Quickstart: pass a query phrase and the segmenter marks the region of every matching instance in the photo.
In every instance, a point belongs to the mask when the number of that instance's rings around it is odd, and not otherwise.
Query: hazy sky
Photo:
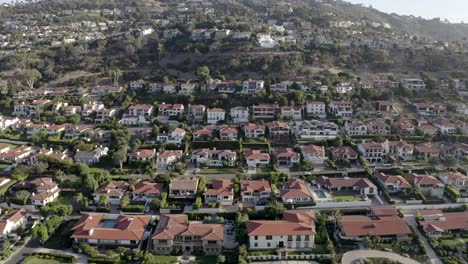
[[[442,19],[447,19],[452,22],[457,23],[462,22],[460,21],[468,22],[468,0],[344,0],[353,3],[361,3],[366,5],[370,5],[379,10],[388,13],[395,13],[403,15],[412,15],[419,16],[430,19],[438,17]]]

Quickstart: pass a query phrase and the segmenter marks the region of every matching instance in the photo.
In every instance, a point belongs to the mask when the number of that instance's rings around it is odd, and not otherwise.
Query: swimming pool
[[[322,190],[314,190],[314,192],[317,196],[319,198],[327,198],[327,197],[324,191]]]

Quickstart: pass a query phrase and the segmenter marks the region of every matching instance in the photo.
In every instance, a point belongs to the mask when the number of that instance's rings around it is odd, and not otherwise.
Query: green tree
[[[127,158],[127,154],[126,147],[121,147],[117,150],[113,152],[112,157],[113,162],[117,165],[119,165],[119,167],[122,171],[123,165]]]
[[[99,202],[102,206],[106,206],[109,203],[110,199],[108,195],[104,195],[100,196]]]
[[[112,68],[108,70],[109,77],[113,80],[112,81],[113,85],[118,85],[119,79],[122,75],[123,73],[121,72],[123,71],[118,68]]]
[[[42,78],[42,76],[40,72],[36,69],[30,69],[28,70],[24,70],[21,75],[24,81],[28,86],[30,90],[34,89],[34,85],[36,81]]]
[[[26,180],[28,177],[30,168],[28,166],[21,164],[20,164],[16,166],[13,171],[12,176],[13,179],[19,181],[19,182],[22,181]]]
[[[198,196],[195,201],[194,206],[195,209],[197,209],[201,208],[202,205],[202,201],[201,197]]]
[[[19,203],[22,205],[23,205],[27,204],[31,196],[31,194],[29,191],[25,190],[19,190],[21,191],[16,191],[13,195],[13,199],[14,201]]]
[[[219,255],[217,258],[217,262],[218,264],[222,264],[226,262],[226,259],[224,255]]]
[[[42,243],[44,243],[48,238],[48,231],[46,226],[42,224],[39,224],[34,227],[32,231],[32,236],[33,238],[38,240]]]
[[[125,194],[122,198],[120,204],[122,208],[123,208],[127,207],[130,203],[130,199],[129,194]]]
[[[209,67],[205,66],[202,66],[197,69],[197,75],[201,83],[207,83],[211,77],[210,76],[210,71]]]

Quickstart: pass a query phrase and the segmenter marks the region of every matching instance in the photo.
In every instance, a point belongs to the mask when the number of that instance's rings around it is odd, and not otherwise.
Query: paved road
[[[414,215],[404,215],[404,219],[415,231],[418,236],[423,242],[427,252],[426,254],[430,260],[432,264],[443,264],[443,263],[434,251],[428,242],[426,238],[421,233],[417,227],[417,224]]]
[[[22,141],[11,140],[5,139],[0,139],[0,142],[9,144],[22,145],[28,144],[30,142]]]
[[[16,264],[20,263],[33,252],[42,252],[49,253],[64,254],[71,255],[75,256],[78,264],[84,264],[88,263],[86,256],[82,254],[78,254],[71,251],[56,250],[44,248],[42,246],[37,240],[31,239],[20,249],[10,256],[10,258],[2,263],[7,264]]]
[[[348,252],[343,255],[341,262],[343,264],[351,264],[355,263],[359,260],[365,258],[385,258],[389,259],[393,261],[397,261],[403,264],[420,264],[420,263],[412,259],[401,256],[395,253],[376,250],[354,250]]]

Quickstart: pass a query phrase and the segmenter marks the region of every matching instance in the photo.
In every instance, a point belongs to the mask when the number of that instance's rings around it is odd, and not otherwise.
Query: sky
[[[372,5],[374,8],[387,13],[395,13],[401,15],[409,15],[420,16],[427,19],[437,18],[446,19],[453,23],[460,23],[461,21],[468,22],[468,0],[344,0],[352,3],[359,4]]]

